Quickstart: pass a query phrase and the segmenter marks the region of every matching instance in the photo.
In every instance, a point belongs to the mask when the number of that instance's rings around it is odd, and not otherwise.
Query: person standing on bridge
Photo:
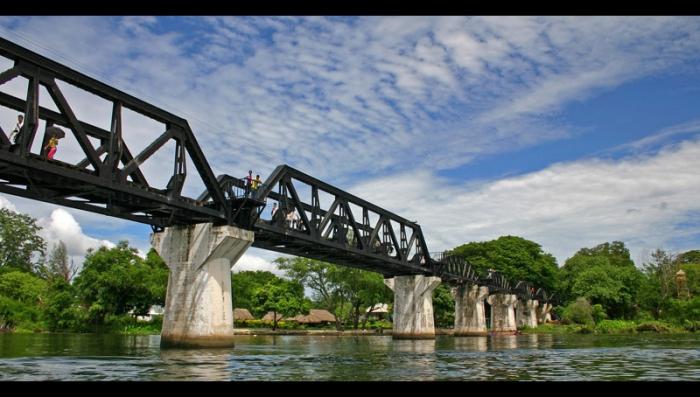
[[[245,194],[246,197],[248,197],[250,193],[252,185],[253,179],[252,174],[252,170],[249,170],[248,172],[248,176],[246,176],[245,189],[246,189]]]
[[[47,125],[45,131],[45,136],[50,137],[48,141],[44,140],[48,143],[43,148],[43,153],[47,153],[46,154],[47,159],[52,160],[57,150],[58,143],[59,139],[65,137],[65,132],[61,129],[52,124],[51,120],[47,120]]]
[[[23,125],[24,117],[21,113],[17,117],[17,123],[15,127],[11,132],[11,134],[9,138],[10,141],[13,145],[17,143],[17,139],[19,135]]]
[[[47,158],[47,159],[52,160],[57,150],[58,140],[58,138],[54,135],[50,138],[48,143],[44,149],[48,149]]]
[[[252,185],[253,195],[257,195],[257,191],[260,187],[262,183],[259,173],[253,181],[252,180]]]

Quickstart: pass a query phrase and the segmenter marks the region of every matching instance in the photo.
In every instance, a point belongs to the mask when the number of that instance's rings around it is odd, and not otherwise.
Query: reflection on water
[[[557,335],[535,334],[511,336],[465,337],[440,336],[434,340],[392,340],[390,336],[238,336],[235,348],[211,349],[159,349],[160,336],[132,336],[77,334],[0,334],[0,380],[268,380],[616,380],[700,380],[700,335]]]
[[[457,337],[453,338],[454,342],[454,349],[461,351],[467,350],[468,351],[473,351],[484,352],[488,350],[488,336],[472,336],[470,337]]]
[[[519,336],[513,335],[497,335],[491,337],[492,350],[497,350],[516,349],[518,346],[518,340]]]

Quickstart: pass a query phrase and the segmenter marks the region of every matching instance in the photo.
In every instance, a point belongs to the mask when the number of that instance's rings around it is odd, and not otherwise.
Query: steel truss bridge
[[[0,192],[148,224],[157,232],[168,226],[210,222],[219,225],[232,225],[255,231],[254,247],[378,272],[387,277],[418,274],[441,277],[446,283],[488,286],[493,293],[513,293],[524,299],[552,300],[546,291],[520,281],[513,285],[496,271],[481,276],[463,258],[447,253],[430,254],[420,225],[286,165],[278,166],[257,190],[247,188],[243,179],[227,175],[215,176],[190,127],[186,120],[4,39],[0,37],[0,55],[13,62],[13,66],[0,73],[0,86],[18,77],[26,79],[26,95],[20,97],[0,92],[0,106],[24,114],[25,120],[16,141],[11,143],[6,132],[0,126]],[[111,106],[109,130],[78,118],[63,92],[68,84],[107,101]],[[163,124],[163,131],[138,153],[132,152],[125,142],[123,123],[125,109]],[[37,139],[40,121],[51,127],[68,130],[67,137],[75,139],[83,157],[80,161],[47,160],[44,148],[50,137],[45,128],[39,146]],[[171,175],[164,188],[157,188],[144,174],[140,166],[166,145],[175,146],[172,162],[158,169]],[[197,198],[182,195],[187,175],[188,156],[206,190]],[[40,105],[40,87],[45,90],[58,111]],[[277,202],[279,210],[267,220],[262,214],[270,202]]]

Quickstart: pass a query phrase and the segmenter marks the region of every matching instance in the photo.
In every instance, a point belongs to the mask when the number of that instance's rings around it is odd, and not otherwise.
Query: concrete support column
[[[527,300],[525,303],[525,309],[523,313],[524,315],[524,323],[523,325],[531,328],[535,328],[538,324],[537,319],[537,308],[539,304],[538,300]]]
[[[515,319],[515,312],[514,308],[518,296],[509,294],[496,294],[490,296],[487,300],[491,307],[491,322],[492,332],[497,333],[504,333],[508,334],[513,333],[517,330]]]
[[[461,286],[451,288],[452,295],[455,299],[455,315],[454,336],[481,336],[489,334],[486,326],[486,322],[484,304],[484,300],[488,295],[488,287],[481,287],[477,285]]]
[[[515,307],[516,324],[518,329],[525,327],[531,327],[533,328],[537,326],[537,311],[536,309],[540,303],[536,300],[517,300]]]
[[[192,225],[167,227],[163,232],[153,233],[151,243],[170,269],[161,337],[161,346],[203,347],[220,346],[233,346],[233,317],[231,295],[231,268],[253,242],[254,232],[231,226],[214,226],[210,223]]]
[[[428,277],[421,275],[411,275],[407,276],[397,276],[391,279],[384,279],[385,284],[394,291],[393,326],[393,339],[430,339],[435,338],[435,333],[432,298],[432,292],[439,284],[441,280],[439,277]]]
[[[544,323],[551,322],[552,321],[550,311],[551,313],[552,308],[552,304],[550,303],[541,303],[543,304],[539,306],[540,308],[537,312],[537,319],[538,323],[542,324]]]

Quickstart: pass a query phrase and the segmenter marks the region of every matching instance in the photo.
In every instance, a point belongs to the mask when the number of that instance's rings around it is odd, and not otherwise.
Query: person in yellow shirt
[[[256,175],[256,177],[252,182],[252,189],[254,193],[257,192],[258,189],[262,183],[261,178],[260,180],[260,175]]]
[[[51,161],[57,150],[58,140],[58,139],[55,135],[50,138],[48,143],[44,149],[48,149],[47,158]]]

